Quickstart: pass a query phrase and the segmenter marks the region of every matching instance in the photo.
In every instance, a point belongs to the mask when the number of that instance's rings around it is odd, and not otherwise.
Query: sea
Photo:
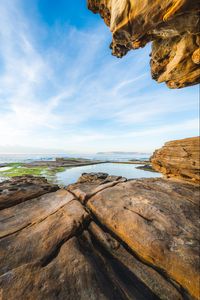
[[[55,160],[55,159],[60,157],[67,158],[85,158],[94,160],[113,161],[123,161],[125,162],[131,160],[148,160],[151,154],[143,154],[137,153],[139,154],[121,153],[104,153],[84,154],[80,153],[76,154],[56,153],[54,154],[0,154],[0,163],[24,162],[29,162],[42,160],[47,161],[45,160],[51,161]]]

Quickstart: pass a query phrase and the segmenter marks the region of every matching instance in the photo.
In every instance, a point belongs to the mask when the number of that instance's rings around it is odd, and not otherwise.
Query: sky
[[[112,56],[109,47],[111,40],[111,33],[99,16],[94,14],[87,9],[86,0],[67,1],[63,0],[0,0],[0,149],[0,153],[11,153],[41,151],[60,151],[80,153],[92,153],[100,151],[127,151],[150,152],[162,146],[164,142],[198,135],[198,86],[177,90],[171,90],[164,84],[158,84],[151,79],[149,61],[150,45],[143,49],[129,52],[122,60]]]

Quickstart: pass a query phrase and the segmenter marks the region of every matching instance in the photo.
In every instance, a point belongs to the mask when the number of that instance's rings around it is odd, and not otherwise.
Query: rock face
[[[191,181],[196,183],[200,183],[200,137],[193,137],[195,138],[190,138],[168,142],[160,149],[156,150],[151,158],[152,165],[154,169],[164,174],[168,177],[173,177],[178,178],[184,180]]]
[[[199,45],[200,47],[199,24],[199,11],[200,5],[199,0],[157,0],[153,1],[127,0],[87,0],[89,9],[95,13],[99,13],[111,30],[113,38],[111,45],[113,55],[120,57],[124,56],[129,50],[136,49],[143,47],[152,40],[151,67],[152,77],[159,82],[166,82],[169,88],[180,88],[191,85],[197,84],[200,80],[200,73],[199,68],[200,58]]]
[[[104,173],[94,174],[83,174],[78,182],[63,189],[30,198],[22,202],[7,203],[0,212],[0,298],[4,300],[21,299],[65,299],[69,300],[80,299],[84,300],[119,299],[147,300],[160,299],[167,300],[199,299],[199,240],[198,219],[199,191],[198,186],[160,179],[127,180],[119,176],[109,176]],[[27,187],[22,177],[23,186],[18,177],[18,191]],[[3,185],[8,189],[10,184]],[[5,191],[1,188],[1,195]]]

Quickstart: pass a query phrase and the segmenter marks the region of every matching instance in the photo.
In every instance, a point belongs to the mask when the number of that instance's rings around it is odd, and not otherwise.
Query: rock
[[[14,177],[10,180],[4,181],[0,183],[0,210],[17,204],[42,195],[51,192],[58,190],[60,188],[56,185],[53,185],[49,183],[48,183],[46,179],[42,177],[36,177],[29,175],[25,175],[27,176],[19,177]]]
[[[83,173],[81,177],[79,179],[77,183],[68,186],[68,190],[74,194],[84,205],[88,198],[94,195],[98,192],[106,188],[111,187],[117,184],[117,183],[126,181],[126,178],[124,178],[120,176],[110,176],[106,173]]]
[[[102,173],[84,173],[77,182],[65,188],[52,192],[18,203],[13,202],[13,206],[0,210],[0,294],[2,300],[27,299],[58,299],[123,300],[127,299],[134,300],[171,300],[198,299],[199,295],[199,252],[198,243],[199,239],[198,220],[199,191],[197,186],[164,179],[151,179],[131,180]],[[23,188],[18,177],[18,188]]]
[[[144,164],[146,165],[137,166],[136,169],[138,169],[151,172],[156,172],[157,174],[157,171],[153,169],[151,165],[149,164]]]
[[[166,82],[169,88],[180,88],[196,84],[200,81],[199,62],[199,1],[192,0],[157,0],[152,2],[148,1],[130,0],[87,0],[89,9],[95,13],[99,13],[111,30],[113,39],[111,44],[112,54],[118,57],[124,56],[128,51],[142,47],[152,41],[151,66],[152,77],[159,82]]]
[[[157,269],[190,293],[193,296],[198,298],[200,277],[199,274],[199,250],[198,246],[199,236],[198,224],[199,216],[198,210],[199,194],[199,188],[181,183],[176,183],[161,179],[144,179],[142,180],[131,180],[123,183],[119,183],[113,187],[105,189],[92,197],[87,202],[87,206],[95,216],[101,224],[107,228],[119,238],[143,261]]]
[[[152,165],[154,169],[164,174],[170,178],[177,178],[183,180],[190,181],[196,183],[200,183],[200,152],[199,154],[200,148],[200,141],[199,137],[193,137],[195,138],[190,138],[168,142],[160,149],[156,150],[151,158]]]

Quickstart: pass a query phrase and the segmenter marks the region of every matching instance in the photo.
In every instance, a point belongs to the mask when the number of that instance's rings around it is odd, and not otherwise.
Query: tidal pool
[[[126,164],[106,163],[102,163],[104,164],[99,164],[95,165],[85,166],[69,168],[62,172],[57,173],[55,176],[54,181],[55,181],[61,186],[65,186],[72,183],[75,183],[81,175],[82,173],[101,172],[107,173],[110,175],[114,175],[126,177],[127,179],[136,178],[144,178],[161,177],[162,175],[158,173],[154,172],[146,171],[135,168],[142,165],[136,164]]]

